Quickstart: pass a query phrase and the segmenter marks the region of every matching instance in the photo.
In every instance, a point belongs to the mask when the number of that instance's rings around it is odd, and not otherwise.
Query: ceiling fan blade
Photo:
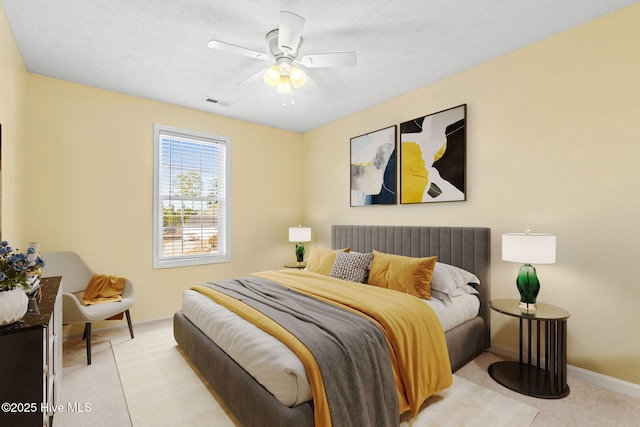
[[[249,75],[236,83],[238,85],[252,85],[263,81],[263,77],[265,73],[268,68],[262,67],[261,68],[254,72],[253,72]]]
[[[356,66],[357,58],[356,52],[337,52],[335,53],[312,54],[303,56],[300,61],[303,65],[310,68],[329,67],[345,67]]]
[[[210,48],[228,52],[241,55],[247,56],[252,58],[264,60],[269,59],[269,57],[267,54],[250,49],[219,41],[215,40],[208,41],[208,47]]]
[[[290,54],[295,54],[299,46],[301,36],[305,21],[304,18],[291,12],[281,11],[280,16],[280,23],[278,37],[278,46],[281,51]]]

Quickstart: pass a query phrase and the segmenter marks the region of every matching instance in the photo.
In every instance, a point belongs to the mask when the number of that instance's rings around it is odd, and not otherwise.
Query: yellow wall
[[[17,48],[3,9],[0,4],[0,118],[2,147],[1,148],[1,200],[0,230],[3,239],[14,238],[22,202],[21,195],[16,191],[15,180],[22,175],[22,166],[25,159],[21,155],[20,148],[24,140],[26,75],[21,56]]]
[[[636,127],[640,110],[640,3],[576,28],[304,134],[305,164],[304,222],[313,227],[317,243],[330,244],[329,227],[332,223],[489,226],[492,230],[492,298],[518,298],[515,282],[518,265],[501,261],[501,233],[531,230],[557,233],[557,264],[537,266],[542,288],[538,300],[561,306],[570,312],[568,344],[569,364],[640,384],[640,330],[637,316],[640,297],[640,286],[634,270],[639,258],[640,179],[637,165],[640,158],[640,133]],[[467,202],[349,208],[349,138],[464,103],[468,104]],[[493,314],[493,345],[517,351],[517,320]]]
[[[24,189],[30,206],[24,213],[27,239],[41,242],[41,251],[73,250],[81,254],[95,271],[129,277],[136,285],[137,303],[131,311],[135,321],[172,315],[180,307],[180,292],[188,286],[206,281],[243,275],[255,270],[281,267],[283,261],[293,258],[293,249],[287,240],[287,227],[300,222],[301,204],[300,162],[301,152],[300,135],[271,128],[40,76],[29,74],[28,90],[28,123],[26,156],[30,173],[24,177]],[[220,264],[156,270],[152,269],[152,231],[153,123],[163,124],[231,137],[231,244],[232,262]]]

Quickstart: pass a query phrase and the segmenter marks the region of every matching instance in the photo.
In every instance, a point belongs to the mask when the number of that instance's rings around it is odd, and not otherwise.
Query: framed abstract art
[[[395,125],[355,137],[350,139],[350,175],[351,185],[350,206],[388,205],[397,203],[397,175],[396,148],[397,126]]]
[[[466,104],[458,106],[409,121],[400,124],[400,204],[427,203],[449,201],[466,201],[465,178],[466,166]]]

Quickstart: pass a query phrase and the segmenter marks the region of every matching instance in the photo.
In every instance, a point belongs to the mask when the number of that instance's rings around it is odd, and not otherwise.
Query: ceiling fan
[[[309,68],[340,67],[355,66],[357,59],[356,51],[310,54],[298,58],[299,51],[303,40],[301,36],[305,21],[303,17],[291,12],[280,11],[280,26],[266,34],[265,39],[269,50],[268,54],[247,48],[216,40],[209,41],[208,47],[214,49],[242,55],[261,60],[275,61],[275,64],[268,68],[264,75],[264,81],[269,85],[276,88],[277,92],[287,94],[292,92],[292,87],[301,87],[307,79],[306,75],[296,64]]]

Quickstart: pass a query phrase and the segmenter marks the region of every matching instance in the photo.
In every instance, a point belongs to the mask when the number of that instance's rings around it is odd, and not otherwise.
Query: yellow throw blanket
[[[413,415],[417,414],[422,403],[431,395],[450,386],[452,382],[452,374],[445,337],[440,322],[435,313],[425,302],[413,296],[396,291],[339,280],[331,277],[302,271],[281,270],[256,273],[255,275],[315,296],[360,314],[377,322],[389,342],[400,406],[400,414],[410,410]]]
[[[117,302],[121,301],[121,295],[124,289],[126,279],[122,277],[112,276],[101,274],[94,274],[83,294],[83,305],[90,305],[109,302]]]
[[[253,275],[314,296],[332,304],[359,314],[375,322],[383,332],[389,344],[390,354],[399,401],[399,415],[409,410],[415,415],[424,401],[433,394],[450,386],[452,382],[451,369],[444,334],[437,316],[427,304],[415,297],[391,290],[339,280],[331,277],[299,270],[282,270],[257,273]],[[314,403],[314,418],[316,426],[330,425],[330,415],[323,384],[317,363],[307,348],[294,336],[266,316],[241,302],[205,286],[196,286],[191,289],[199,291],[282,341],[301,359],[310,381]]]

